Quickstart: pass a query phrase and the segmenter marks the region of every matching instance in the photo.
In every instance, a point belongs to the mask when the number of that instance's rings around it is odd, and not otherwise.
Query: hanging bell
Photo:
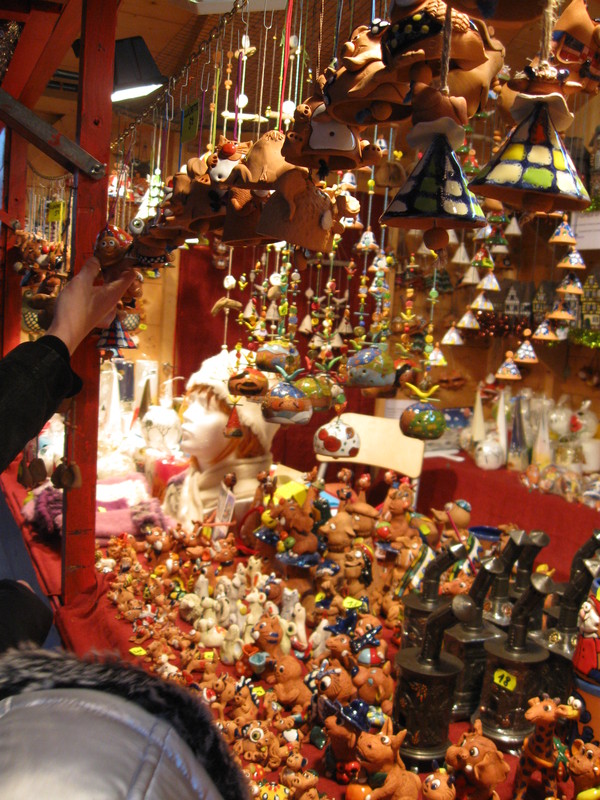
[[[337,416],[317,429],[313,438],[313,448],[316,455],[328,456],[335,459],[342,458],[352,458],[358,455],[360,448],[360,437],[354,428],[344,422]]]
[[[586,265],[580,252],[573,245],[569,252],[558,262],[557,267],[561,269],[586,269]]]
[[[555,342],[559,340],[559,338],[554,331],[548,319],[544,319],[538,326],[532,336],[533,339],[540,341],[551,342]]]
[[[453,322],[451,326],[442,338],[441,343],[443,346],[449,345],[456,346],[463,345],[464,341],[459,331]]]
[[[495,276],[493,268],[488,270],[487,274],[484,277],[477,285],[478,289],[486,291],[500,291],[501,288]]]
[[[223,431],[223,435],[227,438],[242,438],[244,434],[241,424],[236,406],[234,405],[232,409],[226,425]]]
[[[492,311],[494,310],[492,302],[485,296],[485,292],[482,291],[475,299],[471,304],[470,308],[477,311]]]
[[[437,342],[431,351],[427,356],[426,359],[427,364],[432,367],[440,367],[447,366],[447,362],[443,353],[438,342]]]
[[[471,330],[480,330],[480,325],[472,311],[468,309],[458,322],[456,327]]]
[[[561,244],[576,245],[577,241],[574,233],[569,223],[567,214],[565,214],[561,222],[548,240],[550,244]]]
[[[308,423],[313,413],[313,407],[309,397],[287,380],[282,380],[269,390],[263,398],[261,409],[264,419],[270,422],[283,425],[302,424]]]
[[[400,427],[405,436],[422,440],[434,440],[440,438],[446,428],[446,423],[444,413],[440,409],[436,409],[431,403],[421,402],[410,404],[402,413],[400,419]]]
[[[514,356],[514,361],[517,363],[529,365],[538,363],[538,359],[532,344],[528,337],[531,337],[531,330],[526,329],[523,334],[525,338],[518,348]]]
[[[96,348],[100,350],[118,351],[124,349],[136,349],[137,346],[116,316],[109,328],[102,330],[99,338],[96,344]]]
[[[512,351],[507,351],[505,360],[498,369],[494,376],[500,380],[520,380],[522,377],[517,365],[514,360]]]
[[[462,170],[451,143],[455,141],[458,129],[462,141],[462,127],[448,116],[434,122],[420,123],[410,132],[417,139],[422,140],[419,134],[425,130],[427,149],[379,220],[391,227],[419,228],[426,230],[434,227],[447,228],[470,228],[485,225],[485,218],[476,198],[468,189]]]
[[[590,199],[553,121],[552,116],[562,113],[561,101],[566,108],[565,99],[554,94],[544,99],[518,94],[511,112],[520,121],[508,136],[489,162],[469,184],[470,188],[479,195],[495,198],[514,207],[546,212],[559,208],[566,210],[582,210],[589,205]]]
[[[454,254],[451,259],[451,263],[459,265],[465,265],[470,263],[470,258],[467,250],[463,242],[459,246]]]
[[[513,236],[517,237],[523,235],[515,214],[510,220],[507,226],[504,231],[506,236]]]

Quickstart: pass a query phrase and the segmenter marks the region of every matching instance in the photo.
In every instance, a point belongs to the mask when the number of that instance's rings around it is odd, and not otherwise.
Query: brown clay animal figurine
[[[573,782],[574,795],[577,799],[581,792],[593,789],[600,789],[600,747],[591,743],[585,743],[580,739],[575,739],[570,748],[571,754],[568,759],[567,768],[569,776]]]
[[[535,774],[539,773],[545,797],[556,794],[557,784],[557,749],[554,742],[555,727],[560,719],[576,719],[579,713],[572,705],[561,704],[559,699],[553,699],[544,694],[541,698],[537,697],[529,699],[529,707],[525,713],[525,718],[535,726],[535,732],[524,741],[515,777],[513,796],[515,800],[523,800]]]
[[[446,761],[457,781],[458,791],[464,790],[464,797],[470,800],[497,800],[498,796],[495,791],[495,787],[506,779],[510,769],[503,756],[493,741],[482,734],[481,720],[476,720],[471,731],[463,734],[457,744],[449,747],[446,753]]]
[[[406,769],[399,753],[400,747],[406,735],[406,729],[394,735],[392,720],[388,716],[380,732],[375,734],[362,732],[357,741],[357,759],[369,774],[378,773],[386,773],[385,781],[380,787],[372,790],[369,795],[372,800],[417,800],[421,787],[421,781],[419,777]]]
[[[422,790],[422,797],[426,800],[455,800],[456,796],[455,779],[453,775],[450,775],[446,769],[440,768],[426,777],[423,783]]]

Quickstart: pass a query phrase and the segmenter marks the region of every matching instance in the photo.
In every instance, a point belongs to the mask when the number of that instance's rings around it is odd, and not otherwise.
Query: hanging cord
[[[353,31],[354,22],[354,18],[355,0],[350,0],[350,11],[349,26],[348,39],[350,39]]]
[[[339,40],[339,36],[341,27],[341,23],[343,8],[343,0],[338,0],[336,12],[335,33],[334,38],[332,58],[332,63],[337,63],[337,57]]]
[[[443,47],[441,57],[440,90],[445,95],[449,95],[448,78],[452,31],[452,6],[449,4],[446,9],[443,40]]]
[[[203,65],[200,80],[200,89],[202,93],[202,97],[200,113],[198,148],[198,157],[201,157],[204,151],[202,143],[202,135],[205,113],[205,104],[206,94],[208,90],[210,78],[207,72],[206,83],[204,85],[204,73],[205,69],[210,63],[210,52],[209,54],[209,61]]]
[[[323,37],[323,29],[324,11],[325,7],[324,4],[324,0],[321,0],[321,5],[319,13],[319,31],[317,47],[317,69],[315,79],[321,74],[321,53]]]
[[[282,129],[283,106],[285,89],[287,81],[290,47],[290,42],[293,7],[293,0],[288,0],[286,16],[284,44],[282,81],[280,89],[279,108],[279,116],[278,125],[280,132]]]
[[[556,0],[548,0],[542,16],[542,33],[540,47],[540,62],[548,62],[550,57],[553,30],[556,17],[557,4]]]

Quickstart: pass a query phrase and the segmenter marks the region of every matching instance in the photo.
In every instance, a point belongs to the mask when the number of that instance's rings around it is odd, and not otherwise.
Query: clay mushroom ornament
[[[380,147],[360,139],[358,128],[335,119],[330,115],[321,95],[313,95],[297,107],[294,114],[294,124],[287,133],[281,152],[285,159],[292,164],[318,170],[319,178],[324,179],[331,170],[349,170],[377,164],[382,159],[383,155]]]

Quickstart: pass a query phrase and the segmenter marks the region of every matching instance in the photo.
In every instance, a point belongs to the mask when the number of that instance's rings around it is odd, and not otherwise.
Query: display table
[[[555,568],[554,579],[561,581],[567,578],[572,557],[575,552],[589,537],[596,528],[600,528],[600,513],[579,503],[570,503],[558,495],[544,494],[535,490],[529,490],[521,483],[518,473],[504,469],[489,471],[480,470],[469,456],[465,455],[462,462],[440,457],[425,459],[419,487],[417,508],[426,515],[433,508],[441,510],[446,502],[461,498],[467,500],[472,506],[471,525],[496,525],[513,523],[527,531],[543,529],[550,537],[550,543],[541,553],[538,561]]]

